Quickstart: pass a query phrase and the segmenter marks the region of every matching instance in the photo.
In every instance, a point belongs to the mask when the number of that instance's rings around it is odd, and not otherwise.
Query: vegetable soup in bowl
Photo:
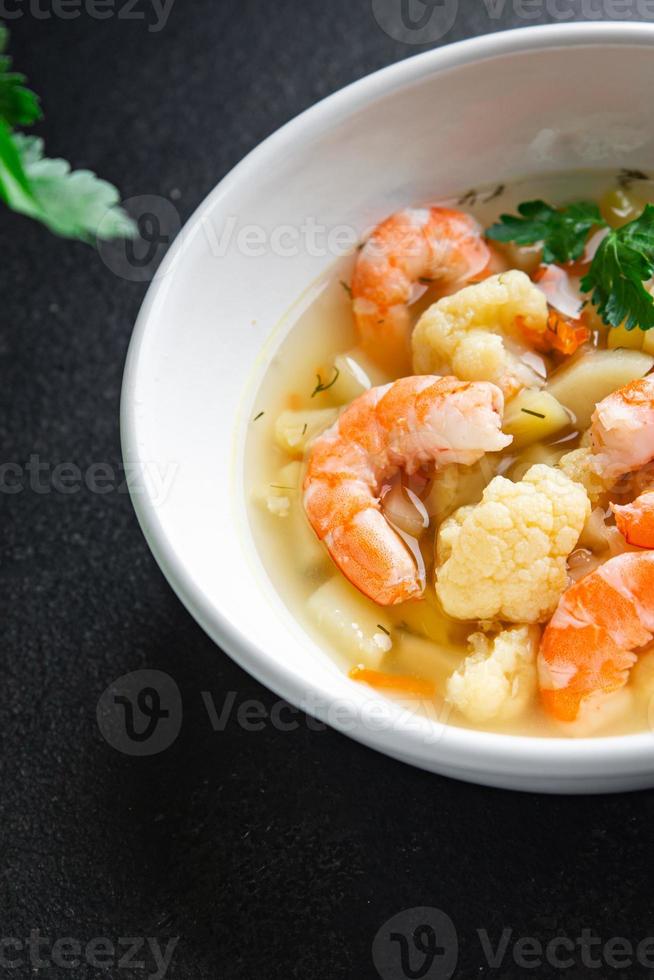
[[[123,440],[126,463],[144,476],[134,504],[151,547],[174,588],[208,633],[245,668],[291,703],[369,745],[426,769],[493,785],[572,793],[654,786],[654,346],[654,133],[640,94],[654,57],[654,29],[620,24],[523,29],[430,52],[366,78],[305,113],[263,144],[220,184],[182,231],[148,294],[130,349],[123,391]]]

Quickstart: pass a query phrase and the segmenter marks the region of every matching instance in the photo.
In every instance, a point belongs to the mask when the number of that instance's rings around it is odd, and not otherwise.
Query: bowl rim
[[[165,300],[166,281],[186,242],[199,231],[207,217],[232,188],[262,166],[281,146],[314,129],[322,131],[379,97],[432,74],[495,57],[551,47],[611,45],[626,46],[654,46],[654,24],[592,21],[523,27],[459,41],[406,58],[356,80],[303,111],[257,145],[210,192],[191,215],[165,257],[143,300],[130,341],[123,377],[120,408],[120,432],[124,463],[140,460],[139,414],[134,396],[141,374],[147,367],[145,338],[160,303]],[[608,773],[611,767],[627,764],[618,774],[625,776],[650,771],[654,732],[581,738],[517,735],[462,728],[443,723],[448,748],[443,765],[478,772],[488,763],[496,773],[516,774],[519,764],[545,764],[542,774],[563,782]],[[155,505],[148,491],[130,494],[136,515],[150,550],[173,591],[211,639],[239,665],[277,695],[304,710],[309,685],[289,668],[272,663],[264,651],[233,625],[206,596],[167,538]],[[423,768],[433,768],[418,747],[425,740],[410,729],[393,727],[380,735],[366,730],[364,726],[342,728],[332,719],[330,725],[363,744]],[[310,693],[331,701],[319,684],[314,684]],[[589,771],[570,767],[574,763],[602,765]],[[438,763],[438,752],[432,758]]]

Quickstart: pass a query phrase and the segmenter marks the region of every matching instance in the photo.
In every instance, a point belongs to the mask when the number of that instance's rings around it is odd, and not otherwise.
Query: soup
[[[565,736],[625,733],[647,729],[654,686],[654,619],[645,600],[654,583],[654,494],[654,410],[654,332],[640,327],[649,325],[654,226],[648,208],[654,185],[642,173],[572,174],[472,190],[455,199],[407,211],[399,222],[379,226],[352,255],[338,261],[298,304],[258,392],[245,454],[252,529],[265,567],[294,616],[352,677],[454,725],[521,734]]]

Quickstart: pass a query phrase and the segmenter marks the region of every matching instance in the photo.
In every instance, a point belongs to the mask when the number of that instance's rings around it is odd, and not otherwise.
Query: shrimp
[[[654,491],[650,490],[640,495],[632,503],[625,505],[612,504],[611,508],[615,516],[616,524],[620,532],[629,544],[644,548],[654,549]]]
[[[646,376],[630,383],[609,395],[597,404],[591,420],[591,445],[593,456],[593,468],[607,483],[613,482],[623,475],[638,470],[654,459],[654,377]]]
[[[609,395],[598,403],[592,417],[590,433],[591,449],[579,449],[565,457],[562,463],[576,455],[583,463],[586,475],[580,469],[573,473],[564,465],[570,476],[585,484],[591,496],[598,497],[603,489],[610,489],[621,476],[640,470],[654,459],[654,378],[650,376],[633,381]],[[617,528],[627,543],[634,546],[654,549],[654,490],[651,485],[651,475],[645,471],[639,475],[643,481],[638,489],[646,488],[633,502],[622,505],[615,503],[610,505],[615,516]]]
[[[634,651],[651,641],[654,633],[654,602],[650,600],[654,586],[654,551],[630,551],[613,557],[578,581],[565,592],[544,634],[539,657],[539,672],[542,700],[546,710],[560,720],[573,721],[583,705],[623,687],[637,658]],[[608,486],[616,482],[621,476],[641,469],[654,459],[654,378],[649,376],[632,382],[598,402],[592,417],[591,431],[592,467]],[[654,492],[648,490],[629,505],[612,505],[618,528],[629,544],[654,548]]]
[[[324,541],[334,562],[353,585],[380,605],[390,605],[419,597],[425,589],[425,574],[399,531],[388,524],[379,504],[382,488],[401,468],[411,475],[429,462],[439,467],[450,463],[473,464],[487,452],[502,450],[512,439],[501,431],[503,396],[499,388],[488,382],[462,382],[453,377],[413,376],[368,390],[350,404],[331,427],[311,445],[303,488],[305,513],[318,537]]]
[[[564,593],[554,614],[543,635],[538,660],[539,681],[541,698],[545,710],[560,721],[573,722],[585,705],[590,706],[601,698],[624,687],[637,657],[634,651],[650,642],[654,635],[654,603],[651,598],[654,587],[654,552],[629,552],[612,558],[572,586]]]
[[[352,281],[353,312],[363,345],[369,354],[398,373],[410,365],[409,354],[410,322],[409,305],[414,288],[422,283],[435,282],[445,290],[450,290],[483,273],[491,261],[491,252],[481,235],[481,228],[472,217],[460,211],[439,207],[421,209],[406,209],[395,213],[376,227],[359,254]]]

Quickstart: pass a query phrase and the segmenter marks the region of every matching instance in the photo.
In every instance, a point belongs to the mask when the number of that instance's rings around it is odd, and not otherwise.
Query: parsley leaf
[[[555,209],[541,200],[520,203],[518,210],[520,216],[506,214],[500,215],[500,220],[486,231],[487,238],[502,242],[514,242],[521,245],[543,244],[543,263],[565,263],[578,260],[583,255],[589,231],[594,227],[605,225],[597,204],[581,201],[560,209]]]
[[[31,216],[36,216],[38,208],[28,181],[23,169],[20,157],[15,145],[11,129],[0,119],[0,198],[16,210]]]
[[[135,235],[136,227],[131,218],[118,206],[119,194],[115,187],[86,170],[71,171],[70,165],[62,159],[50,159],[43,156],[43,141],[38,138],[8,132],[5,126],[4,139],[0,128],[0,195],[12,209],[37,219],[57,234],[90,242],[97,238],[107,239]]]
[[[30,125],[42,117],[38,97],[24,86],[25,76],[11,71],[11,60],[5,53],[8,36],[6,28],[0,24],[0,200],[13,210],[39,221],[56,234],[91,242],[99,238],[106,239],[135,236],[137,230],[134,222],[118,204],[119,196],[117,189],[88,170],[71,171],[70,165],[62,159],[49,159],[43,155],[43,140],[14,131],[14,127]]]
[[[654,299],[643,284],[654,275],[654,205],[648,204],[638,218],[621,227],[610,232],[600,245],[587,274],[581,281],[581,290],[591,293],[591,298],[604,322],[612,326],[617,326],[624,322],[628,331],[638,327],[643,330],[654,328]]]
[[[8,37],[8,33],[4,27],[0,26],[0,118],[10,126],[31,125],[42,117],[38,96],[24,85],[26,80],[23,74],[10,71],[11,65],[11,58],[4,54]]]

